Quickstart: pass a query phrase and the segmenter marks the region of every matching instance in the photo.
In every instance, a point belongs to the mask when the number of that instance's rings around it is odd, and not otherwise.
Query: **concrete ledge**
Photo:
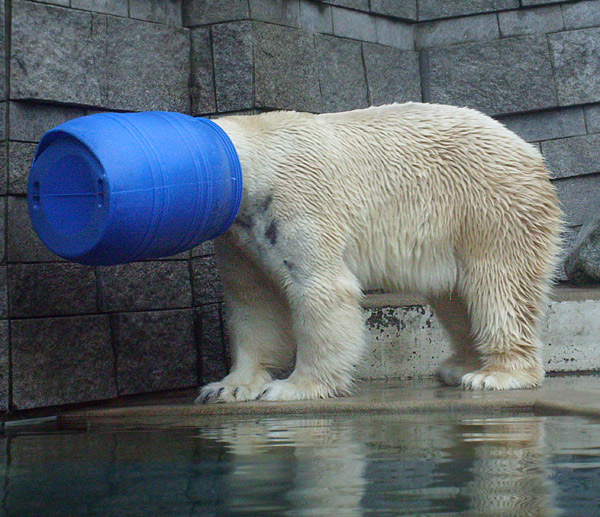
[[[558,286],[553,289],[551,296],[552,301],[573,301],[596,300],[600,300],[600,287],[582,287]]]
[[[422,296],[411,294],[372,294],[367,296],[363,304],[365,320],[368,332],[368,351],[358,370],[360,377],[366,379],[400,379],[421,378],[435,375],[440,364],[451,355],[450,342],[435,314]],[[577,288],[558,286],[553,290],[546,314],[541,326],[541,338],[544,345],[543,354],[544,366],[547,372],[600,371],[600,288]]]
[[[362,306],[371,308],[378,307],[395,307],[415,305],[426,305],[426,301],[423,296],[415,293],[371,293],[366,296]],[[600,287],[574,287],[566,285],[556,285],[552,291],[550,297],[552,301],[572,301],[595,300],[600,300]]]
[[[373,381],[358,383],[355,396],[342,398],[310,401],[286,402],[256,402],[203,405],[193,405],[195,392],[182,393],[178,398],[156,399],[143,405],[112,408],[101,408],[69,412],[59,415],[56,422],[57,427],[63,429],[77,428],[91,430],[106,428],[173,427],[202,426],[206,418],[246,415],[316,415],[336,413],[389,412],[401,413],[438,412],[500,413],[507,415],[528,412],[542,415],[551,414],[567,414],[600,418],[600,376],[569,376],[549,377],[542,388],[531,390],[499,391],[465,391],[458,388],[445,387],[433,380],[405,381]]]

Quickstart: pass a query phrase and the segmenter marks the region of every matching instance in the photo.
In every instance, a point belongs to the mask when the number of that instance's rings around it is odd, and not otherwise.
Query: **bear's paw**
[[[543,372],[534,371],[525,369],[510,371],[487,367],[464,375],[461,380],[461,385],[464,389],[475,390],[501,390],[534,388],[541,385],[543,377]]]
[[[320,399],[333,397],[337,394],[325,385],[311,380],[304,381],[300,379],[287,379],[283,380],[275,380],[267,384],[258,398],[259,400],[270,401],[287,401]]]
[[[258,399],[267,384],[271,379],[270,375],[266,372],[261,372],[252,377],[244,378],[234,375],[227,376],[222,381],[210,383],[202,388],[198,397],[195,402],[199,404],[214,403],[252,401]]]

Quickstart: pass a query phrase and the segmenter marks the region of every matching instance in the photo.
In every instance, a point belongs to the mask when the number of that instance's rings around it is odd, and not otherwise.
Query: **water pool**
[[[245,515],[456,515],[596,515],[600,504],[600,421],[580,417],[521,414],[509,417],[460,413],[399,415],[362,413],[325,416],[226,416],[166,421],[162,419],[132,429],[125,424],[93,431],[13,432],[2,437],[1,510],[4,515]]]

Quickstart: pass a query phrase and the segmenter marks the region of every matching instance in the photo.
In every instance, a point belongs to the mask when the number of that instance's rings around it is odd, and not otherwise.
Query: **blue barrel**
[[[233,223],[240,206],[242,194],[242,171],[235,148],[226,133],[212,121],[171,112],[144,112],[126,114],[104,113],[74,119],[46,132],[39,145],[32,166],[28,184],[28,207],[33,226],[42,241],[51,251],[68,260],[90,265],[110,265],[172,255],[192,248],[225,232]]]

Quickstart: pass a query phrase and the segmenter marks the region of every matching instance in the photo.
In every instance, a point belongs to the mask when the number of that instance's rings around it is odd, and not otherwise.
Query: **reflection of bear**
[[[473,110],[447,106],[409,103],[334,114],[318,115],[279,111],[255,116],[222,118],[217,121],[233,140],[242,164],[244,188],[241,210],[232,228],[216,241],[216,252],[225,288],[233,358],[232,372],[221,381],[204,387],[198,401],[273,400],[309,399],[346,394],[352,386],[352,373],[365,344],[360,303],[362,289],[375,288],[418,291],[428,296],[454,340],[455,354],[440,368],[443,379],[469,388],[505,389],[537,386],[544,377],[536,328],[547,293],[557,252],[561,213],[539,151],[490,118]],[[295,355],[295,369],[287,380],[272,380],[270,372],[291,365]]]

